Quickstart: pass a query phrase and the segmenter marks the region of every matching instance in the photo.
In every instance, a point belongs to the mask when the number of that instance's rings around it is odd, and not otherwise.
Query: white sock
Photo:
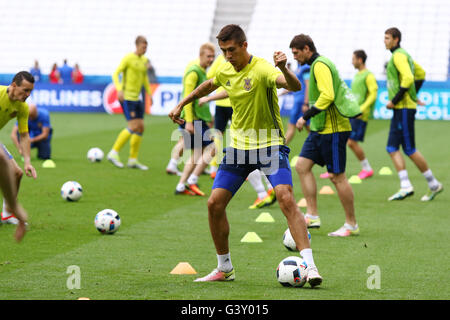
[[[412,186],[412,185],[408,177],[408,175],[407,170],[402,170],[398,172],[398,174],[400,181],[400,187],[403,189],[407,188],[411,188]]]
[[[5,219],[10,217],[11,216],[13,215],[7,211],[6,208],[6,204],[4,200],[3,201],[2,214],[2,218],[4,218]]]
[[[273,189],[273,187],[268,179],[264,173],[260,171],[260,173],[264,180],[266,184],[268,189],[271,190],[269,189]]]
[[[218,168],[217,166],[210,165],[210,171],[213,172],[217,172]]]
[[[312,249],[311,248],[307,248],[300,251],[301,258],[302,257],[305,261],[308,267],[315,267],[315,265],[312,253]]]
[[[168,169],[172,169],[174,172],[177,168],[178,161],[176,159],[172,158],[171,158],[167,166]]]
[[[109,153],[112,157],[113,156],[118,155],[118,152],[116,150],[112,149],[111,149]]]
[[[217,269],[224,272],[230,272],[233,268],[231,261],[230,253],[226,253],[228,254],[221,255],[217,254],[218,264]]]
[[[320,217],[318,215],[314,215],[307,213],[306,212],[306,217],[310,218],[311,219],[317,219]]]
[[[176,187],[176,190],[180,192],[183,192],[185,189],[185,184],[181,183],[178,183]]]
[[[426,180],[427,180],[429,188],[432,190],[436,190],[438,188],[439,184],[439,183],[433,175],[433,174],[431,170],[432,169],[428,169],[428,170],[422,173]]]
[[[258,198],[262,199],[263,198],[267,196],[267,193],[262,182],[261,176],[259,170],[255,170],[248,175],[248,180],[258,195]]]
[[[365,159],[360,162],[363,170],[368,171],[372,171],[372,168],[369,163],[367,159]]]
[[[193,184],[197,184],[198,182],[198,176],[193,174],[191,174],[188,179],[187,182],[189,185]]]
[[[358,224],[355,224],[355,226],[351,226],[350,224],[346,223],[345,222],[344,227],[349,230],[354,231],[358,228]]]

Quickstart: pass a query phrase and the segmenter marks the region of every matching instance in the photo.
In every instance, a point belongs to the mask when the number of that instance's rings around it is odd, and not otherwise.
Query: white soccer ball
[[[100,233],[105,234],[112,234],[116,232],[119,228],[121,224],[121,220],[120,217],[117,212],[111,209],[105,209],[99,212],[98,212],[95,218],[95,226]]]
[[[290,230],[289,228],[284,232],[283,237],[283,245],[290,251],[298,251],[296,244],[290,232]],[[311,244],[311,234],[307,231],[310,244]]]
[[[62,198],[68,201],[77,201],[81,198],[82,194],[83,191],[81,186],[78,182],[74,181],[68,181],[63,184],[63,185],[61,189],[61,194]]]
[[[279,263],[276,274],[278,282],[282,285],[288,287],[302,287],[306,283],[307,279],[307,266],[306,262],[299,257],[295,256],[291,256],[284,259]]]
[[[99,162],[103,159],[104,155],[103,151],[99,148],[95,147],[90,149],[89,150],[87,154],[87,159],[92,162]]]

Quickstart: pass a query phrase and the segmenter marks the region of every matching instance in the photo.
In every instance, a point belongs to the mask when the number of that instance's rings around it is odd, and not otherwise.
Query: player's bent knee
[[[207,202],[208,212],[211,214],[215,215],[220,214],[224,211],[225,207],[222,201],[216,197],[212,196],[210,196]]]
[[[337,184],[345,180],[346,178],[346,177],[345,173],[329,173],[330,177],[329,177],[331,182],[334,184]]]
[[[277,200],[279,203],[281,208],[288,208],[294,204],[295,204],[295,199],[294,199],[291,191],[286,187],[279,187],[279,188],[276,193]]]

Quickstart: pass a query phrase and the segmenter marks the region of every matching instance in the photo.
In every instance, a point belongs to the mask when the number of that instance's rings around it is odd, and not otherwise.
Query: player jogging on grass
[[[434,199],[436,195],[443,191],[443,185],[435,178],[424,157],[415,147],[415,132],[414,128],[417,100],[417,92],[423,81],[414,82],[415,64],[412,58],[404,49],[400,47],[401,37],[401,31],[394,27],[386,30],[384,38],[385,47],[393,53],[388,63],[386,71],[389,103],[385,106],[389,109],[393,109],[393,115],[390,128],[388,141],[386,150],[389,154],[396,169],[400,180],[400,190],[387,199],[390,201],[395,200],[402,200],[414,194],[414,189],[408,177],[405,161],[399,150],[401,144],[403,151],[413,162],[428,182],[429,191],[421,199],[421,201],[430,201]]]
[[[0,86],[0,129],[4,127],[10,120],[16,117],[18,122],[18,129],[20,137],[20,146],[22,151],[22,155],[24,159],[24,170],[27,176],[35,178],[37,177],[35,169],[31,164],[30,155],[30,139],[28,131],[28,119],[29,109],[26,100],[29,96],[34,88],[34,78],[28,71],[21,71],[14,76],[12,83],[8,86]],[[3,206],[1,216],[2,223],[18,224],[18,231],[24,234],[25,230],[26,216],[14,211],[15,207],[10,207],[10,205],[16,206],[16,201],[3,201]],[[23,172],[4,145],[0,143],[0,153],[2,153],[10,160],[6,170],[12,173],[14,179],[13,188],[13,195],[15,200],[17,198],[20,186],[20,182],[23,175]]]
[[[230,130],[231,143],[219,167],[208,202],[208,215],[210,230],[216,250],[218,265],[210,274],[194,281],[227,281],[235,279],[235,272],[231,260],[228,237],[230,228],[226,213],[226,207],[245,180],[249,173],[256,169],[262,170],[267,176],[274,188],[281,209],[287,219],[288,225],[301,255],[307,264],[308,282],[313,287],[321,284],[322,280],[315,265],[307,234],[305,221],[294,199],[288,149],[284,144],[284,136],[276,89],[281,87],[293,91],[301,89],[300,83],[296,77],[286,66],[287,59],[284,53],[278,51],[274,53],[274,61],[279,70],[263,59],[251,55],[247,50],[247,43],[244,31],[238,25],[227,25],[221,29],[217,37],[219,45],[227,61],[213,79],[206,81],[184,99],[168,114],[175,123],[183,123],[179,117],[184,106],[195,99],[207,95],[221,86],[227,91],[233,107],[233,119]]]
[[[146,91],[150,96],[151,94],[147,70],[147,65],[150,61],[143,55],[146,53],[148,43],[145,37],[139,35],[135,41],[136,48],[135,52],[130,53],[125,56],[120,63],[112,78],[118,94],[118,99],[121,104],[124,115],[127,121],[127,127],[120,132],[111,150],[107,155],[107,159],[119,168],[125,167],[120,160],[119,153],[123,146],[130,140],[130,148],[129,157],[127,165],[130,168],[136,168],[142,170],[148,170],[148,167],[138,161],[138,156],[144,130],[144,118],[145,108],[144,103],[140,98],[141,89],[143,85]],[[122,75],[122,80],[119,79],[119,75]]]

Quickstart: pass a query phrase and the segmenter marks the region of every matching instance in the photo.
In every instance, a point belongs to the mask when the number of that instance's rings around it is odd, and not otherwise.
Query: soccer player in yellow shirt
[[[322,166],[326,165],[331,181],[335,186],[345,212],[345,222],[343,226],[334,232],[327,234],[331,236],[347,237],[359,234],[359,228],[355,216],[353,191],[345,175],[346,157],[346,144],[351,131],[349,119],[341,115],[338,108],[343,108],[349,101],[346,86],[333,63],[328,59],[318,54],[313,41],[308,35],[300,34],[293,38],[290,45],[294,57],[299,63],[311,65],[308,97],[311,108],[298,119],[296,126],[301,131],[309,119],[311,119],[310,132],[302,148],[296,167],[307,204],[306,222],[309,228],[320,228],[320,219],[317,209],[317,188],[312,169],[315,164]]]
[[[424,77],[424,72],[405,50],[400,47],[401,33],[398,28],[393,27],[386,30],[384,37],[385,48],[392,52],[392,57],[388,63],[386,71],[387,75],[388,96],[389,100],[386,106],[389,109],[393,109],[393,115],[386,149],[389,154],[398,173],[400,181],[400,190],[387,199],[390,201],[395,200],[402,200],[414,194],[414,190],[407,173],[405,160],[398,149],[402,146],[403,151],[413,162],[422,174],[428,183],[429,189],[428,193],[421,198],[421,201],[430,201],[434,199],[436,195],[443,191],[443,185],[435,178],[424,157],[416,148],[415,143],[415,130],[414,130],[417,99],[417,92],[420,87]],[[414,82],[415,74],[417,83]],[[418,68],[420,72],[415,72]]]
[[[127,166],[130,168],[136,168],[142,170],[148,170],[148,167],[138,161],[138,156],[144,130],[144,118],[145,108],[144,103],[140,98],[141,87],[144,86],[146,92],[151,95],[147,69],[149,61],[144,55],[147,50],[148,43],[145,37],[139,35],[135,41],[136,48],[135,52],[130,53],[125,56],[112,76],[124,114],[127,121],[127,127],[120,132],[111,150],[107,155],[107,159],[119,168],[125,167],[120,160],[119,153],[123,146],[130,140],[130,151]],[[119,79],[119,75],[122,75],[122,80]]]
[[[347,144],[360,162],[362,169],[357,176],[361,179],[366,179],[373,176],[373,170],[362,147],[358,142],[363,142],[368,121],[373,111],[377,96],[378,86],[374,75],[367,68],[365,63],[368,55],[362,50],[357,50],[353,52],[352,61],[353,65],[358,71],[353,80],[351,85],[352,91],[356,98],[360,107],[362,115],[354,119],[350,119],[352,130]]]
[[[20,146],[22,150],[22,155],[24,159],[24,171],[27,176],[35,178],[37,177],[35,169],[31,164],[30,155],[30,140],[28,132],[28,106],[25,101],[29,96],[34,88],[34,78],[28,71],[21,71],[14,76],[12,83],[8,86],[0,86],[0,129],[4,127],[8,121],[16,117],[18,122],[18,128],[20,136]],[[18,224],[16,235],[20,236],[15,238],[19,240],[25,235],[25,226],[27,217],[20,208],[20,212],[14,211],[18,204],[5,196],[7,201],[3,203],[2,215],[2,223],[7,223]],[[7,192],[12,191],[15,200],[17,197],[23,172],[4,145],[0,143],[0,153],[3,153],[5,157],[10,160],[7,169],[2,169],[11,172],[14,179],[12,190],[7,190]],[[4,179],[9,181],[9,177]]]
[[[275,190],[280,207],[287,219],[288,225],[302,257],[308,265],[307,280],[312,287],[322,284],[322,279],[315,265],[307,234],[306,224],[294,198],[289,160],[289,148],[284,145],[284,136],[276,89],[283,88],[293,91],[301,90],[301,85],[297,78],[286,66],[287,58],[283,52],[275,51],[274,56],[275,67],[263,59],[252,55],[247,50],[248,45],[244,31],[239,26],[231,24],[223,27],[217,36],[218,43],[228,63],[224,64],[214,78],[206,81],[180,102],[169,114],[172,121],[181,124],[180,114],[185,105],[212,92],[221,86],[227,91],[233,108],[233,119],[230,130],[231,145],[227,150],[218,170],[208,202],[208,214],[210,230],[215,245],[218,263],[217,267],[210,274],[194,281],[227,281],[235,279],[235,272],[231,260],[228,238],[230,228],[226,213],[226,207],[245,180],[250,172],[256,169],[262,170],[267,176]]]
[[[211,170],[211,176],[214,180],[217,172],[217,159],[223,148],[223,137],[228,123],[232,118],[233,108],[226,92],[222,87],[219,87],[214,95],[204,97],[199,100],[199,105],[212,101],[216,101],[216,106],[214,120],[216,130],[219,130],[221,135],[217,132],[214,142],[216,145],[216,155],[211,162],[210,166]],[[276,196],[272,186],[266,176],[259,170],[255,170],[248,175],[247,179],[257,194],[257,198],[252,205],[249,206],[249,209],[259,209],[273,204],[276,200]],[[221,66],[227,62],[224,56],[221,54],[216,59],[208,71],[207,75],[208,79],[213,78],[220,69]],[[263,183],[263,179],[267,186],[267,190]],[[226,98],[222,98],[222,96],[226,96]]]

